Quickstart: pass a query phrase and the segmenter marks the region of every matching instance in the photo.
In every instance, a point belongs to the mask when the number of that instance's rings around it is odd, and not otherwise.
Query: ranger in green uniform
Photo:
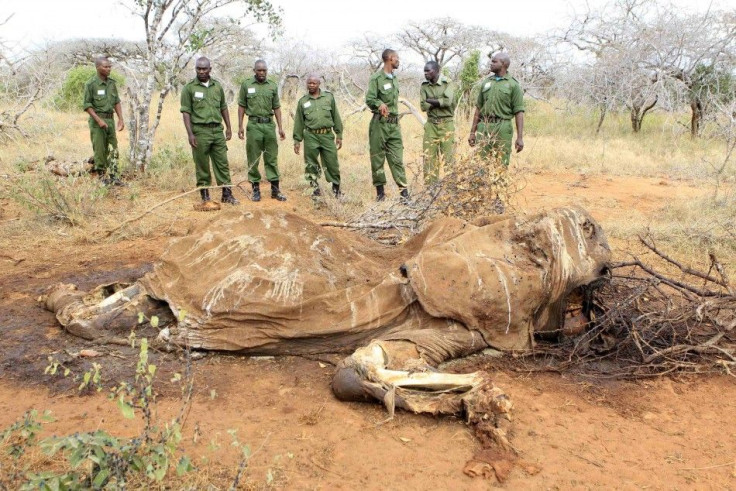
[[[199,188],[203,204],[210,201],[208,186],[211,186],[210,161],[211,160],[217,186],[231,186],[231,180],[227,155],[227,142],[232,136],[231,125],[223,87],[218,81],[210,77],[211,67],[209,59],[201,57],[195,61],[196,77],[184,86],[181,93],[181,111],[196,168],[196,184]],[[231,187],[222,187],[222,202],[234,205],[238,204],[238,200],[232,195]],[[222,123],[224,119],[226,129],[223,135]]]
[[[438,182],[441,163],[442,159],[446,164],[451,165],[454,161],[455,128],[454,123],[454,113],[457,103],[454,84],[440,74],[440,65],[434,61],[428,61],[424,68],[425,79],[420,88],[420,108],[427,113],[428,119],[424,126],[423,148],[424,164],[423,168],[425,185],[430,185]]]
[[[370,78],[366,95],[366,104],[373,113],[369,128],[369,140],[372,176],[372,180],[377,192],[377,201],[383,201],[385,197],[384,187],[387,181],[384,170],[384,161],[387,161],[393,178],[400,190],[401,199],[407,202],[409,197],[403,159],[403,146],[399,123],[398,109],[399,87],[393,71],[399,67],[399,58],[397,52],[391,49],[387,49],[382,52],[383,69],[374,74]]]
[[[509,164],[513,134],[511,119],[515,119],[517,134],[515,145],[517,153],[522,151],[524,146],[523,140],[524,110],[523,92],[517,80],[508,74],[510,63],[509,56],[505,53],[491,54],[491,70],[493,74],[482,81],[476,104],[476,108],[468,141],[471,146],[475,146],[477,137],[481,144],[481,155],[497,157],[507,168]]]
[[[286,201],[286,197],[279,191],[279,173],[277,164],[278,148],[278,143],[275,132],[274,117],[278,126],[279,137],[282,141],[286,138],[282,126],[282,121],[277,84],[267,79],[267,66],[264,60],[257,60],[254,65],[254,77],[245,80],[240,86],[238,115],[239,127],[238,135],[241,140],[245,138],[245,131],[243,127],[244,114],[248,116],[246,150],[249,171],[248,178],[252,185],[253,190],[252,201],[260,201],[261,197],[259,184],[261,180],[261,175],[259,171],[259,161],[262,153],[266,178],[271,184],[271,197],[280,201]]]
[[[115,161],[117,157],[117,140],[114,127],[113,110],[117,115],[117,131],[122,131],[124,127],[121,106],[116,83],[110,76],[112,65],[108,58],[103,55],[95,59],[97,74],[85,83],[84,93],[83,108],[89,115],[88,123],[94,155],[94,169],[106,184],[123,185],[119,178]]]
[[[336,198],[340,196],[340,176],[337,152],[342,146],[343,125],[336,104],[334,96],[329,92],[320,90],[320,78],[316,75],[310,75],[306,82],[308,93],[298,101],[295,117],[293,133],[294,143],[294,151],[298,155],[300,151],[300,142],[304,142],[305,178],[314,189],[313,196],[321,196],[318,180],[320,173],[320,157],[326,180],[332,184],[332,190]]]

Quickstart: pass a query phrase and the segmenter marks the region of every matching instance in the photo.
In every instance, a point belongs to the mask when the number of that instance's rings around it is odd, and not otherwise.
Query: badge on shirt
[[[98,89],[97,91],[97,95],[105,95],[106,92],[105,89]]]
[[[247,93],[252,94],[254,94],[256,92],[256,88],[252,87],[251,87],[247,89]]]
[[[383,85],[383,89],[386,90],[388,90],[392,88],[392,84],[390,83],[386,83]]]
[[[311,105],[311,101],[310,101],[303,103],[303,108],[305,108],[305,109],[310,107]]]
[[[484,86],[483,90],[486,90],[490,88],[491,86],[491,82],[487,82]]]
[[[197,99],[202,99],[204,98],[204,94],[203,92],[195,91],[194,94],[194,98]]]

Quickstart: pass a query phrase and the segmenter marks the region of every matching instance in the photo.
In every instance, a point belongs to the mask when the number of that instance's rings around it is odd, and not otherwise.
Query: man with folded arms
[[[457,103],[454,84],[441,74],[439,64],[434,61],[428,61],[424,68],[425,80],[420,87],[420,108],[427,113],[427,121],[424,126],[423,148],[425,185],[431,185],[438,181],[442,162],[451,166],[454,161],[455,129],[454,122],[454,113]]]

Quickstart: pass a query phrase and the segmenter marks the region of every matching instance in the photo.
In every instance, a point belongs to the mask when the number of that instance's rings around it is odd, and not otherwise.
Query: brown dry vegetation
[[[62,377],[43,376],[48,355],[67,362],[75,376],[85,372],[91,361],[72,356],[89,345],[62,332],[52,317],[34,302],[47,285],[64,280],[85,287],[139,276],[172,239],[212,216],[192,211],[196,194],[172,202],[107,236],[106,231],[193,186],[193,166],[175,101],[167,101],[153,160],[145,176],[128,176],[129,187],[104,189],[92,177],[56,178],[44,170],[44,158],[51,154],[58,160],[80,160],[90,155],[86,118],[81,114],[37,110],[25,122],[32,139],[4,143],[0,152],[0,323],[6,345],[0,364],[0,427],[6,427],[31,408],[52,410],[58,422],[48,424],[48,435],[103,428],[113,434],[132,435],[138,429],[101,395],[77,395],[76,384]],[[198,472],[168,481],[172,487],[228,487],[236,472],[238,454],[230,445],[228,430],[237,430],[238,439],[257,449],[246,470],[245,486],[304,488],[487,488],[490,483],[465,477],[460,470],[478,445],[460,420],[400,414],[390,423],[377,425],[386,417],[381,406],[337,403],[328,390],[334,359],[314,360],[295,358],[268,360],[214,354],[194,363],[195,394],[184,431],[184,450],[194,457]],[[643,382],[613,381],[563,373],[531,373],[517,363],[502,359],[484,365],[516,403],[514,444],[525,460],[541,469],[539,473],[515,469],[506,485],[513,488],[587,488],[591,487],[726,488],[736,485],[736,439],[729,426],[736,415],[734,378],[711,366],[710,375],[680,375]],[[625,117],[609,117],[601,135],[593,137],[595,118],[581,110],[572,110],[532,100],[527,111],[526,149],[512,159],[513,209],[521,214],[557,205],[577,204],[589,209],[607,232],[617,261],[627,261],[632,253],[651,260],[636,238],[647,229],[658,245],[687,264],[707,269],[710,251],[731,271],[736,271],[734,168],[715,174],[726,152],[721,140],[691,140],[683,124],[687,116],[652,114],[640,135],[629,134]],[[367,148],[367,114],[347,120],[344,146],[340,154],[345,200],[314,206],[302,177],[302,161],[291,150],[289,116],[286,123],[287,140],[280,145],[281,182],[290,201],[251,203],[242,191],[235,191],[243,209],[269,208],[293,211],[315,220],[344,221],[373,204]],[[153,354],[162,371],[157,386],[161,418],[174,415],[182,404],[170,375],[183,369],[179,354]],[[107,386],[131,375],[136,351],[95,347],[106,355],[98,359]],[[402,122],[406,163],[416,191],[420,185],[421,127],[408,115]],[[244,144],[237,138],[229,143],[233,182],[245,181]],[[30,461],[35,471],[60,465],[35,452]],[[458,123],[459,152],[466,155],[467,120]],[[3,456],[0,475],[11,465]],[[120,134],[121,149],[127,147],[127,135]],[[389,198],[396,198],[395,187],[389,186]]]

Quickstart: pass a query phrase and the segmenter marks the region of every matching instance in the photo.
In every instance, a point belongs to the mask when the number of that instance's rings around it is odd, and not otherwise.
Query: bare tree
[[[0,98],[4,102],[0,108],[0,138],[14,139],[18,134],[24,137],[28,136],[21,124],[21,120],[33,106],[39,100],[46,95],[57,80],[49,74],[47,68],[51,63],[48,49],[40,49],[28,52],[10,44],[0,37]],[[12,14],[0,23],[0,29],[12,18]]]
[[[152,154],[155,133],[159,124],[165,99],[175,86],[182,72],[196,54],[230,37],[232,33],[228,31],[227,24],[240,27],[240,18],[250,18],[257,22],[266,22],[273,31],[280,27],[281,19],[279,10],[266,0],[130,0],[130,8],[142,20],[145,30],[145,53],[140,63],[125,63],[127,78],[127,93],[129,105],[130,160],[136,169],[144,169]],[[206,21],[216,12],[228,6],[234,8],[239,7],[240,11],[214,27]],[[157,105],[151,122],[151,106],[156,90],[158,94]]]
[[[697,136],[704,109],[703,92],[696,90],[702,81],[703,67],[718,67],[723,71],[733,70],[736,27],[734,12],[717,12],[709,10],[700,14],[686,14],[670,5],[650,0],[613,0],[598,10],[589,10],[574,18],[567,30],[557,38],[592,56],[591,65],[597,73],[595,79],[606,80],[606,84],[596,87],[605,89],[605,93],[597,93],[598,98],[609,108],[616,102],[629,108],[633,132],[640,131],[643,120],[649,110],[673,96],[687,100],[692,110],[691,135]]]
[[[388,40],[372,33],[364,33],[362,37],[352,40],[348,46],[351,52],[351,58],[366,64],[371,74],[376,71],[383,65],[381,56],[384,49],[389,48],[388,44],[390,44]]]
[[[401,45],[417,53],[426,61],[432,60],[444,66],[454,61],[458,62],[472,50],[496,37],[495,33],[480,26],[466,25],[452,18],[445,17],[428,20],[424,22],[412,22],[400,31],[396,36]]]

